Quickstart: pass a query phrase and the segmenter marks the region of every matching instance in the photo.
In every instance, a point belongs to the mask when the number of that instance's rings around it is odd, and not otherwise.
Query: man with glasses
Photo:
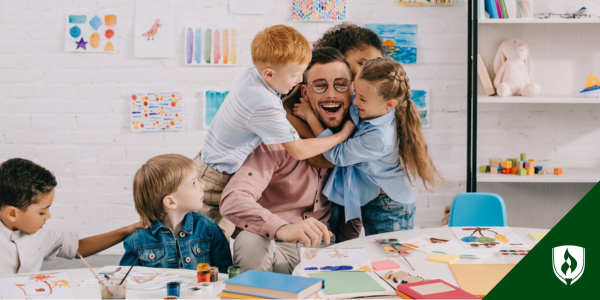
[[[300,247],[327,246],[333,240],[328,227],[330,212],[330,203],[321,193],[322,189],[327,181],[331,169],[320,169],[311,167],[308,162],[295,160],[280,144],[266,145],[262,143],[252,152],[224,189],[220,205],[222,215],[236,225],[236,229],[232,237],[235,239],[233,259],[235,265],[239,265],[243,270],[258,270],[290,274],[300,261]],[[351,81],[352,75],[349,65],[338,50],[331,48],[321,48],[313,50],[312,60],[305,71],[301,94],[309,102],[323,126],[334,131],[341,129],[348,116],[353,89]],[[340,227],[340,235],[345,239],[358,237],[361,227],[360,220],[356,219]]]

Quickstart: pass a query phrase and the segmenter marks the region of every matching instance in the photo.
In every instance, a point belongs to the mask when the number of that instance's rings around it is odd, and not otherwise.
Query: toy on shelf
[[[500,158],[489,158],[489,165],[483,165],[479,166],[479,173],[503,174],[523,176],[532,175],[545,175],[549,173],[536,163],[536,159],[527,159],[527,154],[521,153],[519,158],[508,158],[504,160]],[[554,175],[562,175],[562,168],[554,168]]]
[[[501,97],[518,96],[523,96],[532,97],[540,93],[542,87],[538,84],[528,82],[531,77],[533,69],[533,64],[529,53],[529,49],[527,45],[523,40],[511,39],[503,42],[500,46],[494,60],[493,66],[496,76],[494,80],[494,84],[496,88],[497,95]]]
[[[580,92],[584,97],[591,98],[599,98],[600,96],[600,79],[593,74],[593,72],[592,71],[587,79],[585,89]]]

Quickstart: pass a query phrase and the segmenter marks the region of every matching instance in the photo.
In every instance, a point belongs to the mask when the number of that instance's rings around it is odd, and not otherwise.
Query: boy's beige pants
[[[204,204],[200,212],[215,220],[229,241],[235,229],[235,225],[231,222],[222,216],[219,210],[219,206],[223,190],[229,181],[231,176],[223,174],[212,169],[201,160],[201,150],[194,159],[198,174],[198,178],[202,181],[205,186],[204,191]]]

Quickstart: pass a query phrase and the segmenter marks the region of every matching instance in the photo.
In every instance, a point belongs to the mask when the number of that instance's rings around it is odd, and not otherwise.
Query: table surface
[[[412,270],[401,257],[387,257],[373,241],[377,238],[395,238],[399,240],[405,240],[428,234],[440,238],[456,239],[449,227],[419,229],[407,231],[401,231],[364,237],[336,244],[335,247],[365,247],[372,262],[390,258],[401,266],[400,270],[429,279],[441,279],[453,285],[458,285],[448,265],[425,260],[432,254],[414,251],[408,258],[410,262],[416,271]],[[99,288],[80,287],[79,285],[82,281],[91,276],[91,272],[87,268],[77,269],[55,270],[35,273],[35,274],[46,273],[67,272],[71,281],[76,297],[81,299],[90,298],[100,298]],[[482,259],[460,259],[454,264],[515,264],[523,257],[519,256],[500,256],[495,252]],[[204,290],[197,295],[188,295],[182,290],[181,299],[215,299],[225,286],[223,282],[228,279],[228,274],[219,274],[219,280],[213,283],[213,290]],[[152,291],[142,291],[128,289],[126,298],[144,298],[161,299],[166,296],[166,290]],[[529,237],[528,233],[550,231],[546,229],[539,229],[511,227],[528,246],[528,250],[538,243]],[[294,271],[295,275],[299,274],[299,265]]]

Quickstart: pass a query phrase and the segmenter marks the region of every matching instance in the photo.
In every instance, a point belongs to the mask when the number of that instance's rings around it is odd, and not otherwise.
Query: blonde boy
[[[39,271],[43,262],[53,259],[57,256],[71,260],[78,253],[85,257],[106,249],[122,241],[135,230],[144,226],[138,223],[106,233],[81,239],[76,234],[55,232],[52,228],[44,227],[46,222],[51,216],[49,209],[53,202],[55,194],[56,179],[52,173],[31,161],[15,157],[0,164],[0,276]]]
[[[283,25],[276,25],[267,28],[256,35],[252,43],[251,51],[254,67],[246,70],[241,76],[233,90],[229,93],[212,122],[202,150],[194,160],[198,169],[198,176],[206,185],[205,191],[207,195],[204,207],[201,212],[215,219],[229,238],[236,227],[229,221],[223,218],[218,210],[222,192],[230,178],[237,171],[248,156],[260,143],[271,144],[281,144],[295,160],[303,160],[319,154],[344,141],[351,133],[354,128],[351,123],[338,133],[330,137],[315,139],[300,139],[296,131],[288,121],[281,101],[280,96],[289,93],[302,79],[303,73],[311,59],[311,48],[305,37],[292,27]]]
[[[148,225],[149,229],[139,229],[124,241],[125,252],[119,264],[124,265],[132,265],[138,256],[140,257],[138,265],[162,268],[179,268],[195,270],[199,263],[208,263],[212,266],[218,267],[221,273],[226,273],[228,268],[232,263],[230,248],[226,238],[214,220],[202,214],[195,212],[201,209],[203,198],[203,184],[198,180],[196,169],[193,161],[185,156],[174,154],[167,154],[154,157],[147,161],[135,174],[133,188],[135,207],[143,224]]]

